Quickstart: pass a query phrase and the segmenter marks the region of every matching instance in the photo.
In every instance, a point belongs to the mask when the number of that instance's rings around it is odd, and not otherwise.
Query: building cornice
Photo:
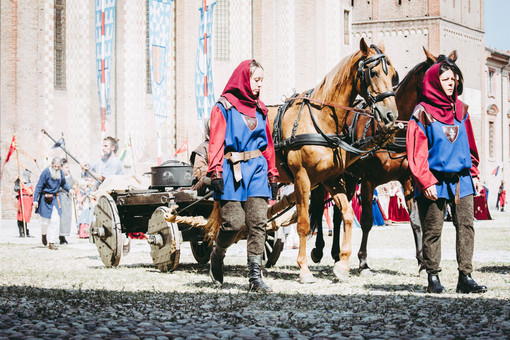
[[[510,67],[510,55],[504,52],[496,50],[486,47],[485,49],[487,53],[486,56],[486,62],[489,67],[492,66],[496,67],[500,69],[506,69],[509,65]]]
[[[428,16],[426,17],[421,17],[405,18],[378,20],[361,21],[352,23],[353,26],[371,24],[371,25],[376,24],[394,23],[399,22],[410,22],[412,23],[420,20],[423,21],[433,21],[437,20],[447,22],[467,29],[482,34],[486,33],[482,30],[476,29],[445,18],[440,16]]]

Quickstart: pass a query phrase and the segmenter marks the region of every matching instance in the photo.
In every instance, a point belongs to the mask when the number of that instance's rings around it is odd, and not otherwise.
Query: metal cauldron
[[[193,166],[187,163],[175,160],[168,160],[157,166],[151,167],[151,171],[146,174],[151,174],[151,188],[160,189],[167,187],[189,187],[192,185],[193,173]]]

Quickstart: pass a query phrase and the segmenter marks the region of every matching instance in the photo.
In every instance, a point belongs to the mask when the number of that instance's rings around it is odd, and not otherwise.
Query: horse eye
[[[371,71],[372,78],[373,77],[377,77],[378,76],[378,72],[376,71]]]

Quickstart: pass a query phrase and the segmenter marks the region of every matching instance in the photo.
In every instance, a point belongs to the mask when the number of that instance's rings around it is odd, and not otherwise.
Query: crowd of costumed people
[[[386,226],[394,224],[410,222],[410,218],[402,186],[398,181],[394,181],[378,186],[374,191],[372,202],[373,222],[373,226]],[[486,186],[483,186],[478,195],[474,196],[474,215],[476,220],[491,220],[492,218],[488,206],[488,190]],[[360,223],[362,211],[362,205],[361,188],[359,184],[351,201],[354,214],[354,226],[360,228]],[[323,220],[328,229],[328,234],[331,235],[332,229],[333,203],[328,203],[325,208]],[[445,217],[445,221],[451,221],[451,213],[447,206]],[[497,199],[500,207],[504,207],[504,203],[499,202],[505,200],[504,196],[500,194]]]

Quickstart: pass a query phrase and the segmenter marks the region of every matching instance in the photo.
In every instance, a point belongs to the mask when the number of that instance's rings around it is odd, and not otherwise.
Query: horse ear
[[[378,49],[383,53],[385,52],[385,48],[384,43],[385,42],[381,41],[377,44]]]
[[[431,60],[434,64],[437,60],[437,57],[436,57],[432,54],[424,47],[423,48],[424,52],[428,60]]]
[[[368,47],[363,37],[360,41],[360,51],[364,54],[366,55],[368,52]]]
[[[456,62],[457,58],[457,52],[458,51],[454,50],[448,55],[448,58],[454,62]]]

